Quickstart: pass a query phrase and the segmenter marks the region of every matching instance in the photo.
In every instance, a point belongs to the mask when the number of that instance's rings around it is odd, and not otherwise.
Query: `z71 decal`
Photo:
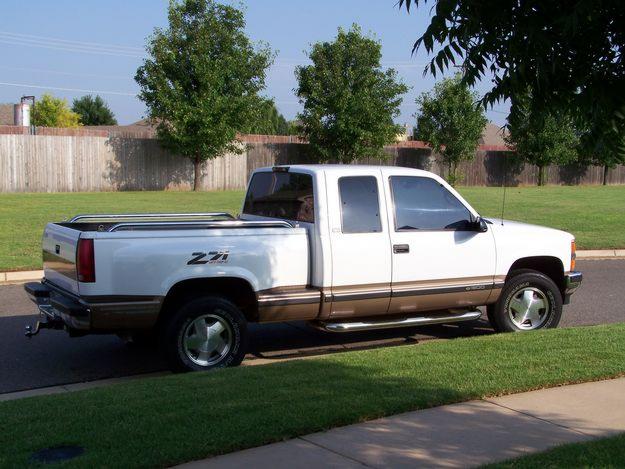
[[[226,263],[229,255],[229,251],[212,251],[207,253],[203,252],[196,252],[192,253],[193,258],[188,261],[186,265],[198,265],[205,264]]]

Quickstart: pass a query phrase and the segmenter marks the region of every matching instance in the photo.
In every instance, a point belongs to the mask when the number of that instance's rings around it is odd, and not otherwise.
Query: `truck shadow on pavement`
[[[36,316],[0,317],[0,393],[5,393],[44,387],[163,371],[167,371],[167,365],[156,348],[130,346],[114,335],[95,335],[70,339],[64,331],[45,330],[33,338],[24,338],[24,326],[36,322]],[[318,330],[302,322],[250,325],[250,349],[245,364],[254,364],[254,360],[263,359],[279,360],[353,350],[412,344],[427,340],[484,335],[494,333],[486,321],[480,320],[454,324],[345,333],[332,333]]]
[[[316,329],[303,322],[292,322],[279,324],[251,325],[251,340],[249,357],[277,359],[353,350],[390,346],[413,344],[426,340],[476,336],[495,333],[487,320],[481,320],[452,324],[376,330],[345,333],[332,333]]]

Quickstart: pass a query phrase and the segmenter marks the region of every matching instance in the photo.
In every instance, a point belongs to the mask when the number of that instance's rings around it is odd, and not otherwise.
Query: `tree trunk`
[[[603,176],[602,185],[607,185],[608,172],[609,168],[607,165],[604,165],[603,170]]]
[[[545,167],[543,166],[538,166],[538,186],[542,186],[545,185]]]
[[[194,178],[193,191],[198,191],[200,190],[201,168],[201,160],[199,155],[196,155],[196,156],[193,161],[194,167]]]
[[[448,173],[447,178],[446,178],[448,183],[453,186],[455,185],[455,175],[456,171],[454,163],[452,161],[448,161]]]

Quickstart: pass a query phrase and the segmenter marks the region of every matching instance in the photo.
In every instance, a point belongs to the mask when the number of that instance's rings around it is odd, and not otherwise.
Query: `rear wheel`
[[[237,365],[241,363],[246,352],[247,344],[247,324],[244,316],[234,304],[222,298],[214,297],[203,297],[189,302],[182,306],[164,327],[162,341],[164,349],[171,367],[174,371],[198,371]]]
[[[540,272],[524,269],[512,273],[507,280],[497,303],[488,308],[488,317],[495,330],[499,332],[516,332],[557,327],[562,315],[562,296],[556,284],[548,277]]]

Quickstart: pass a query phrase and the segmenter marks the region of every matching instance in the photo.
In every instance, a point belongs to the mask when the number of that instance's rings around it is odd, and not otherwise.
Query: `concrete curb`
[[[122,377],[104,379],[92,381],[72,383],[63,385],[58,385],[31,389],[6,393],[0,394],[0,402],[9,401],[30,397],[67,393],[100,387],[114,384],[123,383],[139,379],[163,376],[170,374],[169,372],[156,372],[152,373],[146,373]]]
[[[24,283],[24,282],[40,280],[44,275],[43,270],[36,270],[32,271],[20,271],[0,272],[0,285],[7,284]],[[577,251],[577,259],[625,259],[625,249],[610,249],[608,250],[581,250]]]
[[[577,251],[576,255],[578,259],[597,259],[616,258],[618,259],[625,258],[625,249],[612,249],[608,250],[585,250]]]
[[[0,272],[0,285],[5,284],[24,283],[30,281],[34,281],[39,280],[43,278],[44,274],[43,270],[36,270],[32,271],[18,271]]]

